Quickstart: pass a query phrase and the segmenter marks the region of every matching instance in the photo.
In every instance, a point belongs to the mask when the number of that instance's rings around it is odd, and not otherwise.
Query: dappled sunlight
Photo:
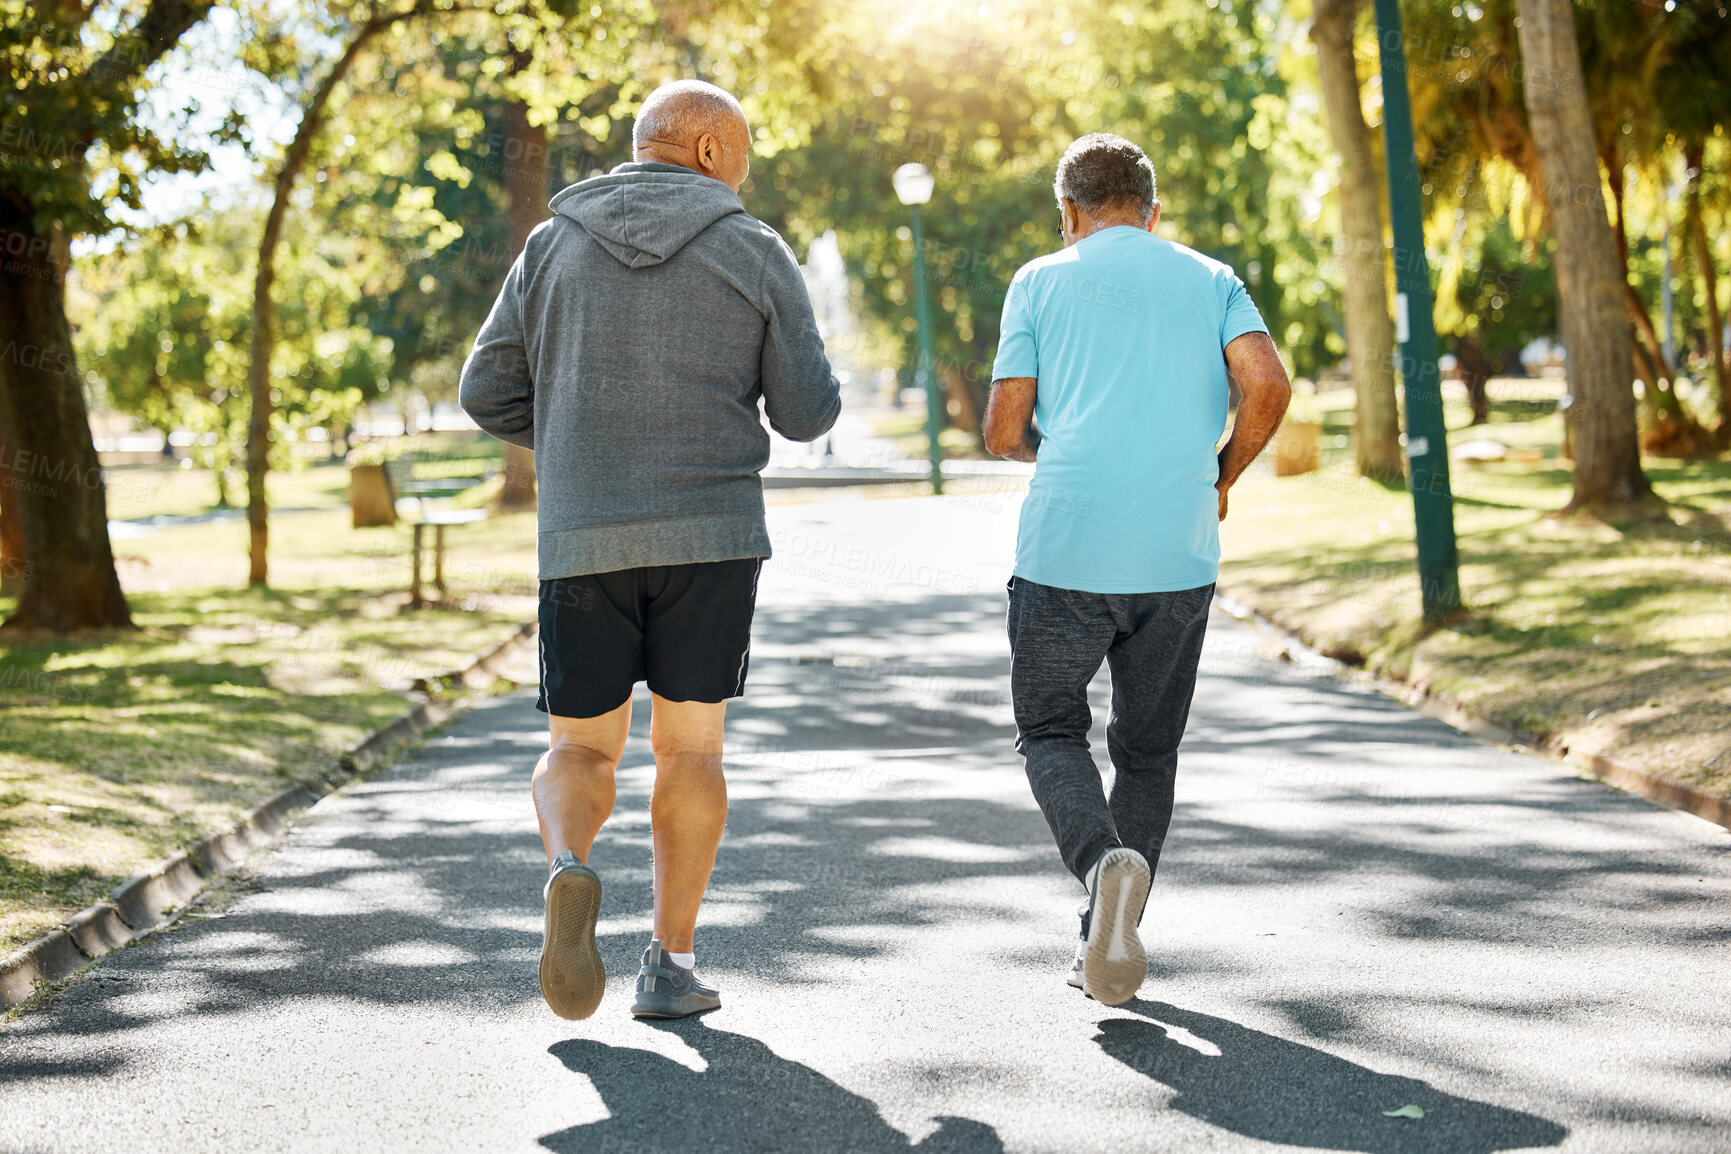
[[[29,963],[7,971],[27,1005],[0,1033],[0,1148],[541,1150],[596,1154],[1308,1149],[1400,1154],[1723,1146],[1731,849],[1723,830],[1577,778],[1562,757],[1627,782],[1596,756],[1715,795],[1731,784],[1731,374],[1719,305],[1731,199],[1731,14],[1722,1],[1364,0],[735,0],[318,5],[4,0],[11,84],[0,98],[0,585],[0,802],[0,954],[180,849],[210,885],[181,909],[166,876],[40,943],[47,970],[101,951],[106,918],[171,921],[32,994]],[[1127,838],[1156,858],[1143,997],[1108,1007],[1066,985],[1084,888],[1062,865],[1016,749],[1003,585],[1012,570],[1100,588],[1148,588],[1099,559],[1138,551],[1120,496],[1155,506],[1211,474],[1222,466],[1220,593],[1305,640],[1297,647],[1214,613],[1182,748],[1171,831]],[[726,823],[694,949],[723,1006],[676,1023],[626,1013],[662,873],[680,878],[681,773],[658,780],[652,744],[701,760],[638,687],[611,816],[592,845],[607,998],[591,1019],[558,1019],[538,987],[548,861],[537,813],[605,798],[605,768],[549,756],[539,800],[527,788],[549,732],[529,693],[541,576],[763,552],[746,696],[726,709]],[[1234,319],[1192,327],[1201,368],[1253,330],[1267,374],[1234,373],[1231,442],[1221,373],[1113,348],[1212,311],[1159,278],[1080,275],[1115,243],[1208,271]],[[632,192],[602,206],[621,230],[547,310],[529,305],[600,226],[557,189],[621,183],[726,202],[661,245]],[[1017,342],[1020,289],[1073,265],[1068,333]],[[274,844],[233,869],[213,832],[318,796]],[[1194,468],[1172,466],[1196,380],[1212,383]],[[1105,784],[1113,684],[1102,669],[1084,689]],[[731,93],[660,106],[652,88],[701,76]],[[1202,509],[1172,541],[1211,565],[1214,520]],[[1477,742],[1370,690],[1413,700],[1511,744]],[[645,624],[658,689],[707,697],[675,675]],[[638,153],[697,171],[604,175]],[[512,635],[511,666],[451,674]]]
[[[1012,862],[1047,857],[1043,846],[1013,847],[990,846],[943,837],[904,837],[884,840],[873,846],[871,852],[881,856],[911,857],[960,863]]]
[[[547,1016],[535,985],[543,859],[525,786],[545,731],[526,694],[489,702],[426,746],[416,761],[322,803],[239,903],[104,964],[114,983],[85,982],[18,1028],[38,1049],[0,1049],[0,1080],[38,1077],[98,1040],[124,1065],[150,1028],[208,1029],[274,1012],[439,1015],[459,1001],[465,1015],[543,1040],[575,1080],[563,1120],[540,1131],[548,1149],[589,1149],[616,1134],[670,1140],[689,1120],[645,1113],[625,1088],[632,1074],[684,1079],[712,1118],[753,1102],[802,1134],[812,1109],[848,1119],[849,1149],[997,1149],[984,1123],[935,1120],[1006,1110],[1029,1076],[1017,1057],[976,1050],[977,981],[956,982],[956,958],[992,978],[995,1031],[1052,1037],[1062,1072],[1041,1092],[1056,1102],[1088,1080],[1135,1121],[1178,1116],[1259,1140],[1369,1151],[1483,1151],[1558,1143],[1562,1124],[1503,1107],[1487,1089],[1513,1065],[1543,1082],[1546,1067],[1524,1046],[1490,1063],[1461,1041],[1488,1016],[1523,1037],[1563,1039],[1593,1020],[1598,997],[1633,1024],[1669,1013],[1652,1001],[1650,953],[1662,949],[1677,981],[1696,980],[1699,943],[1722,941],[1727,849],[1670,815],[1544,764],[1486,747],[1376,695],[1294,666],[1262,660],[1245,628],[1216,616],[1183,752],[1177,812],[1144,924],[1151,955],[1150,1001],[1109,1011],[1063,987],[1081,889],[1061,870],[1012,748],[998,594],[935,594],[899,605],[787,605],[759,625],[750,691],[732,706],[730,817],[698,939],[700,966],[728,1000],[711,1019],[666,1027],[677,1055],[622,1010],[651,921],[648,702],[635,709],[615,813],[590,857],[606,888],[597,941],[612,981],[599,1018],[573,1026]],[[910,621],[949,616],[954,644],[913,649]],[[840,1057],[808,1025],[831,1016],[863,1040]],[[1336,995],[1322,1001],[1295,967],[1325,970]],[[1103,673],[1092,688],[1098,753],[1109,685]],[[1605,1042],[1625,1065],[1645,1061],[1633,1036]],[[1422,1124],[1380,1114],[1411,1102],[1428,1111]],[[870,642],[883,655],[855,661],[848,638]],[[1536,994],[1560,985],[1576,992],[1565,1004]],[[1408,1024],[1434,1007],[1438,1016],[1420,1035]],[[915,1087],[915,1114],[889,1109]],[[814,663],[813,624],[831,637]],[[870,1001],[868,1030],[847,999]],[[1687,1048],[1665,1062],[1705,1061]]]
[[[393,943],[364,953],[356,957],[357,963],[368,966],[393,966],[406,967],[467,965],[477,960],[473,954],[449,943],[422,941],[409,941]]]
[[[374,620],[359,611],[374,598],[351,588],[298,593],[236,589],[196,589],[133,598],[137,633],[12,638],[0,647],[0,686],[8,740],[0,755],[0,824],[56,804],[68,810],[61,821],[34,816],[7,835],[0,878],[16,879],[26,870],[45,871],[34,885],[0,889],[0,940],[17,945],[100,897],[128,875],[239,819],[245,809],[297,780],[322,776],[347,749],[406,710],[401,692],[413,678],[442,674],[506,635],[511,619],[502,613],[466,614],[435,610]],[[61,880],[52,872],[76,862],[86,876]]]
[[[1471,617],[1428,634],[1415,628],[1417,592],[1408,540],[1400,536],[1358,545],[1316,540],[1229,548],[1221,582],[1228,592],[1238,590],[1327,653],[1431,685],[1538,737],[1567,732],[1580,752],[1601,752],[1688,782],[1712,779],[1703,767],[1725,768],[1726,732],[1718,720],[1731,705],[1731,651],[1731,590],[1723,557],[1731,541],[1722,528],[1661,524],[1625,526],[1545,522],[1535,511],[1516,527],[1461,513],[1462,577]],[[1297,480],[1271,483],[1324,509],[1361,519],[1330,486]],[[1244,508],[1252,518],[1266,518],[1247,492]],[[1396,493],[1379,500],[1390,505],[1405,496]]]

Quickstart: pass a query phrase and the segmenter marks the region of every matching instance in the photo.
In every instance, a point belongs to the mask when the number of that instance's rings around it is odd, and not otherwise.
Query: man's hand
[[[982,428],[982,436],[987,451],[1010,460],[1032,463],[1036,460],[1038,440],[1031,427],[1036,397],[1037,378],[1024,377],[993,380]]]
[[[1228,508],[1228,494],[1230,485],[1217,484],[1218,502],[1218,519],[1223,522],[1227,518]]]

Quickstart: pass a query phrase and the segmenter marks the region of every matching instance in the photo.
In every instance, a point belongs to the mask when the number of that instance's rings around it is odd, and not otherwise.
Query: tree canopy
[[[10,340],[52,353],[0,369],[0,437],[75,462],[94,452],[46,429],[81,426],[85,398],[194,435],[195,463],[225,471],[241,458],[250,419],[254,475],[313,425],[340,431],[357,404],[387,394],[444,395],[511,257],[510,176],[523,160],[545,163],[556,187],[628,159],[630,113],[652,86],[698,74],[738,92],[754,125],[756,159],[745,202],[801,250],[822,233],[836,232],[872,355],[913,363],[912,236],[888,179],[900,163],[926,162],[938,181],[924,219],[938,363],[954,422],[971,431],[983,406],[1005,286],[1019,264],[1058,245],[1050,178],[1062,148],[1083,131],[1117,131],[1145,146],[1157,167],[1164,235],[1231,264],[1244,279],[1296,373],[1329,373],[1344,354],[1341,167],[1326,123],[1307,0],[1168,0],[1160,5],[760,0],[298,0],[224,8],[226,36],[185,47],[213,10],[204,0],[0,1],[0,54],[11,81],[0,94],[1,221],[39,285],[13,278]],[[1722,0],[1575,0],[1578,55],[1622,270],[1644,421],[1657,451],[1721,446],[1731,432],[1731,385],[1719,295],[1731,205],[1731,12]],[[1521,0],[1409,0],[1402,5],[1439,322],[1469,379],[1515,368],[1514,352],[1534,338],[1558,336],[1557,225],[1531,123],[1521,55]],[[22,495],[26,549],[94,583],[67,622],[116,619],[99,492],[32,510]],[[252,191],[166,219],[146,206],[153,180],[193,177],[236,148],[257,173]],[[186,82],[222,44],[260,97],[246,105],[221,86]],[[1661,280],[1669,267],[1676,291],[1675,333],[1662,333]],[[1358,11],[1353,49],[1362,64],[1376,52],[1367,15]],[[1366,122],[1380,118],[1379,80],[1358,74]],[[548,155],[525,159],[522,120]]]

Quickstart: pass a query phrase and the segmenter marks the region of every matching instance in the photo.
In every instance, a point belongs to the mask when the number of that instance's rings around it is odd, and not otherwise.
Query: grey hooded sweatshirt
[[[749,215],[726,184],[678,166],[634,161],[560,191],[549,205],[557,214],[532,232],[462,368],[460,403],[483,430],[535,452],[539,488],[538,567],[541,580],[629,568],[770,556],[759,473],[768,461],[769,439],[757,410],[760,397],[771,427],[791,439],[810,442],[832,428],[841,404],[796,258],[776,232]]]

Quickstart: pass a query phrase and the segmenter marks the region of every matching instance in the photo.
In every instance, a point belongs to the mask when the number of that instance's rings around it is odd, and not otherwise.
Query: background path
[[[536,987],[542,860],[525,783],[545,733],[528,693],[492,700],[392,773],[327,799],[263,862],[253,888],[221,913],[114,956],[50,1007],[0,1032],[0,1151],[188,1150],[929,1151],[1173,1151],[1319,1148],[1361,1151],[1731,1151],[1731,856],[1725,831],[1572,778],[1557,765],[1480,745],[1381,698],[1256,657],[1253,633],[1216,615],[1184,754],[1175,827],[1145,921],[1153,968],[1139,1001],[1106,1009],[1065,986],[1080,889],[1062,873],[1012,751],[1001,593],[1017,496],[992,493],[935,500],[843,500],[771,510],[778,554],[764,578],[749,694],[730,716],[732,816],[698,942],[701,969],[724,990],[725,1007],[704,1019],[651,1027],[629,1019],[630,986],[649,927],[647,710],[639,708],[615,816],[592,857],[606,884],[602,950],[613,981],[595,1019],[565,1024],[543,1009]],[[1423,1119],[1383,1116],[1412,1103]]]

